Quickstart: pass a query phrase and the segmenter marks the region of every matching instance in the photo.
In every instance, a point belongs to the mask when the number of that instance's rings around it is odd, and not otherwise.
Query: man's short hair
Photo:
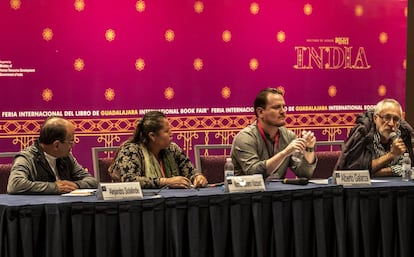
[[[256,117],[258,117],[257,110],[258,107],[266,108],[267,102],[267,98],[268,94],[278,94],[283,96],[283,91],[280,90],[275,88],[265,88],[258,93],[254,102],[254,109]]]
[[[400,104],[397,100],[388,98],[386,98],[377,103],[374,109],[374,114],[377,114],[381,113],[384,109],[386,104],[389,103],[393,104],[398,107],[399,107],[400,111],[400,115],[402,115],[402,108]]]
[[[48,144],[52,144],[55,140],[58,140],[62,142],[66,140],[67,129],[66,124],[66,120],[60,117],[48,117],[44,122],[41,128],[39,138],[39,142],[48,145]]]

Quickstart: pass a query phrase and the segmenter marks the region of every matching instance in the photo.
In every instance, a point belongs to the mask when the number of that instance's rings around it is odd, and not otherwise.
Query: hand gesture
[[[173,177],[167,178],[165,180],[165,183],[168,187],[173,188],[191,188],[191,182],[188,178],[181,176],[177,176]]]
[[[65,180],[58,180],[54,183],[56,183],[59,193],[68,193],[78,188],[77,184],[71,181]]]
[[[302,134],[302,138],[305,139],[306,143],[306,147],[310,148],[314,148],[316,143],[316,137],[315,137],[313,132],[311,131],[303,131]]]
[[[198,188],[201,187],[206,187],[208,183],[208,182],[205,176],[200,173],[196,174],[198,175],[195,175],[193,182],[194,187]]]
[[[298,138],[294,140],[290,142],[290,143],[285,149],[288,155],[289,155],[295,152],[302,152],[305,150],[306,144],[306,140],[303,138]]]
[[[398,138],[394,140],[391,146],[390,152],[393,156],[397,157],[401,155],[406,152],[407,149],[405,144],[401,138]]]

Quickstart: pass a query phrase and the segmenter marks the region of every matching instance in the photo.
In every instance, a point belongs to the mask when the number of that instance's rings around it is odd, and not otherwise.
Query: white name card
[[[250,192],[265,191],[265,187],[263,177],[261,174],[254,174],[256,175],[236,176],[232,176],[227,178],[227,180],[228,192],[232,193],[239,192]]]
[[[345,186],[358,185],[371,185],[371,181],[369,171],[367,170],[336,170],[338,171],[334,171],[333,176],[334,183]]]
[[[121,183],[101,183],[99,187],[98,198],[105,200],[122,200],[126,199],[130,200],[137,199],[142,199],[143,197],[141,187],[139,182],[123,182]]]

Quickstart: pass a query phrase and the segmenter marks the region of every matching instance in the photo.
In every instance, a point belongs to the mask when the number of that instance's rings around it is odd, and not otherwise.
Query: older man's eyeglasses
[[[384,120],[384,121],[389,122],[392,120],[394,123],[398,123],[402,120],[401,119],[400,117],[389,114],[383,115],[377,114],[377,116]]]

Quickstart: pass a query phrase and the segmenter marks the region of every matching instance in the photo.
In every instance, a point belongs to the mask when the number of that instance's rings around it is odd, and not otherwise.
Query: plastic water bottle
[[[234,166],[232,162],[232,159],[230,158],[226,158],[226,162],[224,166],[224,177],[225,179],[230,176],[234,176]]]
[[[294,164],[294,166],[298,167],[301,163],[303,158],[303,153],[300,151],[297,150],[292,154],[291,159],[293,160]]]
[[[224,167],[224,179],[225,191],[228,191],[228,178],[234,176],[234,166],[231,158],[226,158],[226,161]]]
[[[296,150],[292,153],[291,158],[293,162],[293,166],[298,167],[302,162],[304,155],[304,153],[302,151]],[[304,131],[302,131],[302,138],[305,138],[306,132]]]
[[[404,153],[404,154],[402,162],[402,181],[410,181],[411,179],[411,160],[409,154],[410,153]]]

